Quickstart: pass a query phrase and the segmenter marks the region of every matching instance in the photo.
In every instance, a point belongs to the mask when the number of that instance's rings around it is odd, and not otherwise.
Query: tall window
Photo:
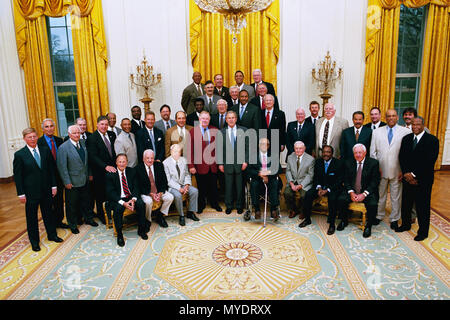
[[[426,7],[414,8],[410,8],[401,4],[400,23],[398,49],[396,82],[395,99],[395,108],[399,114],[400,119],[399,123],[404,124],[402,117],[403,110],[410,107],[417,109],[418,105],[420,82],[423,42],[424,36]]]
[[[72,36],[70,20],[70,15],[63,17],[55,18],[47,17],[48,34],[51,57],[53,83],[55,95],[58,126],[60,136],[66,136],[68,127],[74,124],[79,115],[76,87],[72,40]]]

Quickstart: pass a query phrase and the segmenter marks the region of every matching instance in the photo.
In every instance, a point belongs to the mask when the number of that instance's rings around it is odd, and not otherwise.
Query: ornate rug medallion
[[[207,225],[173,238],[166,242],[156,265],[155,273],[188,296],[193,299],[281,299],[319,272],[321,269],[314,251],[308,239],[297,234],[269,225],[264,229],[260,223],[214,223]]]

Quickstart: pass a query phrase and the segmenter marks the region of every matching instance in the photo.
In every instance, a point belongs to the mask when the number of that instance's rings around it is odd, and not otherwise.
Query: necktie
[[[376,125],[373,125],[373,130],[377,129],[376,128]]]
[[[263,98],[262,101],[261,106],[262,110],[265,110],[266,108],[265,103]]]
[[[151,189],[150,188],[150,193],[156,194],[157,192],[157,190],[153,174],[151,169],[149,166],[149,177]]]
[[[178,160],[176,163],[176,168],[178,175],[178,179],[180,179],[180,169],[178,165]]]
[[[155,153],[156,152],[155,148],[155,144],[154,139],[153,130],[149,130],[149,134],[152,144],[152,149]],[[156,154],[155,155],[156,157]]]
[[[266,155],[263,155],[262,164],[262,170],[267,170],[267,160]]]
[[[211,99],[210,97],[208,106],[210,113],[212,110],[213,105],[212,101],[212,97]]]
[[[270,111],[267,111],[266,115],[266,119],[267,127],[268,129],[270,125]]]
[[[231,129],[230,136],[230,141],[233,148],[234,150],[235,142],[235,138],[236,140],[235,136],[234,131],[235,130]]]
[[[40,169],[41,167],[41,160],[39,155],[36,150],[37,149],[33,149],[33,155],[39,167]]]
[[[129,198],[131,195],[127,182],[124,172],[121,173],[121,178],[123,190],[126,198]]]
[[[168,120],[166,123],[166,130],[170,129],[170,124]]]
[[[360,133],[359,135],[359,129],[356,130],[355,139],[357,143],[359,138]]]
[[[208,128],[202,129],[203,131],[203,140],[207,142],[207,145],[211,144],[210,143],[208,131]]]
[[[392,128],[389,128],[388,137],[389,145],[391,144],[393,137],[393,132]]]
[[[316,119],[313,119],[313,123],[315,126],[316,123]]]
[[[418,142],[417,136],[416,136],[413,141],[413,151],[415,149]]]
[[[184,128],[180,129],[180,136],[183,141],[184,139],[184,133],[183,129]]]
[[[300,123],[298,127],[297,134],[298,138],[300,138],[300,133],[302,129],[302,125]]]
[[[356,194],[360,194],[361,192],[361,186],[362,168],[362,164],[360,161],[358,164],[357,173],[355,181],[355,190]]]
[[[86,135],[84,132],[81,136],[81,139],[86,140]]]
[[[79,143],[77,143],[77,150],[83,163],[85,162],[85,153],[83,148],[81,148]]]
[[[51,152],[54,159],[55,161],[56,159],[56,150],[53,138],[49,139],[51,140]]]
[[[325,161],[325,174],[327,174],[327,171],[329,166],[329,162]]]
[[[106,134],[104,134],[103,138],[106,146],[108,150],[110,157],[112,157],[112,154],[111,145],[109,141],[106,136]]]
[[[241,120],[243,115],[245,108],[244,110],[244,106],[241,106],[240,118]]]
[[[197,85],[197,90],[199,94],[199,95],[203,95],[201,88],[201,86],[197,84],[196,87]]]
[[[300,157],[297,157],[297,172],[299,170],[300,166]]]
[[[327,119],[327,122],[325,126],[324,135],[323,133],[322,148],[323,146],[328,144],[328,140],[329,126],[329,122]]]
[[[222,129],[224,125],[224,120],[223,122],[224,118],[223,120],[223,115],[220,115],[220,121],[219,128]]]

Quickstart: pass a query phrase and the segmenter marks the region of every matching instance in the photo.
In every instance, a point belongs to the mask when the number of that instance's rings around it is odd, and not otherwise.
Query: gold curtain
[[[30,126],[42,133],[40,124],[45,117],[57,119],[49,49],[45,16],[58,17],[71,13],[71,24],[73,36],[74,57],[78,102],[80,116],[86,118],[89,130],[95,129],[97,115],[108,113],[109,108],[106,77],[106,68],[107,62],[101,2],[100,0],[14,0],[14,16],[17,48],[20,63],[24,70]],[[94,43],[91,47],[89,42]]]
[[[247,14],[247,27],[241,30],[241,34],[237,35],[238,42],[233,45],[231,33],[223,27],[223,15],[202,12],[193,0],[190,0],[190,44],[192,65],[195,71],[199,71],[202,75],[204,80],[213,80],[213,76],[218,73],[224,74],[224,86],[230,86],[234,84],[234,73],[238,70],[244,72],[245,77],[244,82],[248,84],[252,83],[252,69],[262,69],[264,81],[271,82],[276,89],[277,77],[276,68],[279,56],[279,0],[275,0],[267,9],[261,12]]]
[[[424,45],[419,100],[419,114],[424,117],[426,126],[430,129],[431,133],[437,136],[440,141],[440,154],[435,168],[440,168],[446,129],[450,85],[449,64],[450,51],[449,14],[450,0],[369,0],[366,33],[366,67],[363,100],[363,111],[368,115],[372,106],[379,106],[383,115],[387,109],[394,107],[399,24],[400,20],[400,5],[404,5],[413,8],[429,5],[428,17]]]

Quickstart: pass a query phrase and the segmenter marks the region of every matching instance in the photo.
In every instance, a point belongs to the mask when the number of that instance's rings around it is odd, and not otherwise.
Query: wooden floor
[[[16,193],[15,184],[13,183],[9,183],[7,184],[0,184],[0,250],[13,241],[26,231],[25,210],[25,205],[19,203]],[[435,174],[435,181],[432,195],[431,206],[433,210],[450,221],[450,171],[442,171]]]

